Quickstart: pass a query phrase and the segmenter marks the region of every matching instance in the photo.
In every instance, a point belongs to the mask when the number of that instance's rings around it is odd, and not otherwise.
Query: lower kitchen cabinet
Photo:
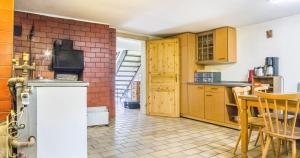
[[[226,105],[229,104],[231,105],[234,104],[234,98],[232,92],[231,87],[221,86],[210,85],[192,84],[181,84],[181,116],[193,119],[211,123],[229,127],[236,128],[238,127],[236,122],[233,122],[231,116],[228,114],[236,110],[228,109]]]
[[[180,89],[181,87],[180,102],[180,113],[183,117],[184,116],[189,114],[188,97],[188,84],[186,83],[182,83]]]
[[[222,123],[224,122],[225,114],[225,105],[224,92],[217,92],[205,91],[205,119],[213,121],[222,122]]]
[[[204,111],[205,113],[204,104],[204,86],[202,85],[188,85],[188,99],[189,115],[195,118],[199,118],[204,119]]]

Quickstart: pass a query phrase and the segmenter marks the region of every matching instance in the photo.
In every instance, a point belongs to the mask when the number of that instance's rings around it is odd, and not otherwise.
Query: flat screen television
[[[79,73],[83,71],[84,67],[84,62],[83,51],[79,50],[58,50],[60,51],[56,51],[54,56],[53,59],[53,70],[60,72],[70,72]]]

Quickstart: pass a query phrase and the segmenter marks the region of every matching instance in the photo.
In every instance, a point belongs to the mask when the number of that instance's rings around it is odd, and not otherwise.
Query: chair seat
[[[284,115],[282,114],[278,114],[278,118],[280,121],[284,121]],[[292,115],[288,115],[287,118],[287,120],[290,120],[294,118],[294,116]],[[272,118],[276,118],[276,117],[275,113],[272,113],[271,116]],[[257,116],[259,117],[264,117],[261,115],[261,114]]]
[[[295,127],[294,135],[292,137],[291,135],[291,131],[290,126],[287,130],[285,134],[284,133],[283,127],[278,127],[280,128],[279,130],[279,134],[275,132],[270,132],[266,131],[264,132],[271,135],[271,136],[283,138],[293,140],[299,140],[300,138],[300,129],[299,127]]]
[[[284,121],[284,115],[282,114],[278,114],[278,118],[280,121]],[[294,116],[292,115],[287,115],[287,120],[290,120],[294,118]],[[276,117],[274,112],[271,116],[271,117],[275,118]]]
[[[263,127],[265,126],[263,117],[249,117],[248,120],[248,124],[251,125]]]

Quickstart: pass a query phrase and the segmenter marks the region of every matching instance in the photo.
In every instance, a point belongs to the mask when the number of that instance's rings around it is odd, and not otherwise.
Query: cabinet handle
[[[220,60],[225,60],[227,58],[217,58]]]
[[[205,95],[208,96],[213,96],[211,95]]]
[[[202,89],[204,88],[200,86],[197,88]]]
[[[210,88],[213,90],[218,90],[218,88]]]

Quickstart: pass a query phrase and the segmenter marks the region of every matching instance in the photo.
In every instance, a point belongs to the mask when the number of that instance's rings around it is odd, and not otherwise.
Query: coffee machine
[[[277,57],[266,57],[265,60],[265,75],[270,76],[278,76],[279,74],[279,58]]]

